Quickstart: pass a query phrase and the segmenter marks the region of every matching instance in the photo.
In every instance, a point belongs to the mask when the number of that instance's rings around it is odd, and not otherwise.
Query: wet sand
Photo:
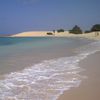
[[[88,78],[82,81],[81,85],[77,88],[72,88],[71,90],[67,91],[62,95],[60,96],[58,100],[99,100],[100,98],[100,52],[95,52],[97,53],[88,56],[87,58],[80,62],[79,66],[81,66],[81,67],[86,69],[86,71],[85,71],[81,74],[88,76]]]

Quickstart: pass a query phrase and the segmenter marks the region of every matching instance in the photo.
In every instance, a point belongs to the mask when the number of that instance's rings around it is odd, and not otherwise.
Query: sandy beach
[[[32,100],[39,100],[36,98],[42,98],[42,100],[53,100],[56,96],[58,100],[95,100],[95,98],[100,98],[100,85],[99,87],[100,81],[99,77],[100,75],[100,69],[99,67],[100,63],[98,59],[100,59],[100,51],[98,40],[100,39],[100,35],[96,36],[95,37],[95,32],[86,34],[80,34],[78,35],[70,34],[67,32],[59,33],[55,33],[55,35],[50,35],[50,39],[48,35],[45,34],[48,32],[23,32],[25,33],[21,33],[14,35],[10,36],[13,37],[23,37],[21,38],[12,38],[8,37],[7,44],[4,41],[3,48],[1,44],[1,48],[2,50],[1,57],[2,55],[1,62],[1,66],[2,70],[1,74],[9,73],[9,72],[20,71],[11,74],[8,74],[8,78],[7,76],[5,76],[3,81],[1,81],[2,85],[6,92],[6,88],[2,83],[4,83],[9,86],[12,87],[12,84],[16,85],[17,87],[18,85],[18,89],[15,89],[11,88],[11,92],[10,90],[9,93],[10,95],[14,90],[14,96],[17,98],[24,98],[29,97],[27,98],[32,98]],[[25,87],[26,87],[30,88],[27,95],[27,91],[24,91],[22,87],[21,89],[19,85],[20,78],[22,79],[22,83],[24,80],[23,78],[24,76],[27,80],[23,83]],[[21,90],[22,92],[16,97],[16,94],[20,88]],[[99,51],[93,54],[89,52],[97,50]],[[89,54],[84,60],[84,55],[89,53]],[[53,95],[51,97],[48,96],[49,92]],[[23,69],[27,66],[32,66],[26,68],[30,69]],[[5,93],[5,96],[2,100],[7,97],[8,98],[6,94]],[[64,84],[67,82],[72,82],[69,84]],[[24,96],[23,94],[23,90],[26,94]],[[86,47],[85,49],[80,47],[84,47],[85,45]],[[71,70],[68,70],[69,67],[72,68]],[[65,89],[68,85],[69,89]],[[7,69],[6,70],[4,69],[7,65]],[[85,69],[85,72],[80,70]],[[80,51],[76,52],[73,52],[79,50],[79,47]],[[86,78],[85,79],[82,77],[86,76]],[[61,96],[60,92],[62,92],[63,93]],[[90,45],[91,43],[95,43],[92,45]],[[4,77],[0,77],[1,80]],[[48,91],[49,89],[54,91],[52,91]],[[67,73],[72,73],[70,77],[70,74]],[[9,56],[5,56],[5,53],[7,55]],[[60,89],[62,90],[58,91],[56,91]],[[88,44],[89,44],[89,48],[88,49]],[[2,62],[6,62],[7,63],[2,63]],[[74,67],[74,71],[73,72],[73,67]],[[8,84],[9,81],[11,84]],[[32,83],[32,82],[36,82],[37,83]],[[7,48],[7,52],[6,50],[5,48]],[[45,60],[46,58],[46,61],[42,61]],[[51,99],[52,97],[53,96],[53,99]],[[77,65],[78,63],[79,67]],[[61,83],[58,82],[61,81]],[[12,98],[14,98],[13,95]],[[83,52],[85,51],[86,53]],[[79,53],[82,52],[84,53]],[[3,65],[4,67],[2,68]],[[46,72],[44,71],[47,70]],[[52,71],[55,70],[57,71]],[[79,71],[78,73],[76,72]]]
[[[99,34],[97,37],[95,33],[97,32],[86,33],[80,34],[78,34],[76,35],[68,32],[68,31],[58,33],[58,32],[53,33],[52,31],[31,31],[29,32],[24,32],[12,35],[9,37],[46,37],[50,36],[53,37],[81,37],[90,39],[99,40],[100,40],[100,32],[98,32]],[[47,33],[52,33],[52,35],[47,35]]]
[[[100,78],[99,80],[100,72],[100,61],[97,59],[100,59],[100,52],[96,52],[95,54],[90,55],[79,63],[79,67],[80,66],[85,69],[87,69],[83,72],[82,73],[82,74],[87,76],[87,79],[83,80],[82,81],[82,82],[78,88],[72,88],[71,90],[67,91],[66,91],[57,99],[60,100],[92,100],[99,99],[100,97]],[[54,37],[74,37],[85,38],[95,40],[100,40],[100,31],[99,34],[97,37],[95,33],[96,32],[92,32],[87,34],[85,33],[76,35],[74,34],[70,34],[69,32],[65,32],[59,33],[56,32],[53,36]],[[49,36],[46,33],[48,32],[43,32],[41,33],[37,32],[36,31],[36,35],[34,31],[34,34],[34,35],[33,34],[33,33],[27,34],[29,33],[25,34],[27,33],[23,33],[13,36],[15,37],[17,36]],[[38,35],[37,34],[37,33],[40,34]]]
[[[0,9],[1,13],[0,20],[0,100],[100,100],[100,12],[99,14],[100,6],[100,0],[42,0],[0,0]]]
[[[98,52],[96,53],[91,55],[87,57],[87,58],[80,62],[79,66],[80,66],[86,69],[86,71],[82,74],[86,74],[85,75],[89,77],[85,80],[81,82],[83,83],[77,88],[74,88],[66,92],[61,96],[60,97],[58,100],[96,100],[94,99],[99,100],[100,98],[100,77],[99,79],[100,73],[100,61],[97,59],[100,59],[100,52]]]

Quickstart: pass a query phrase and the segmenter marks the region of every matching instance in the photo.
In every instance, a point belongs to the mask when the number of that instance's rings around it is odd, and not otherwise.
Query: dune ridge
[[[52,31],[30,31],[28,32],[24,32],[12,35],[9,37],[42,37],[43,35],[43,37],[47,36],[58,37],[82,37],[91,39],[100,40],[100,32],[97,33],[99,33],[97,37],[96,32],[87,33],[79,34],[72,34],[67,31],[58,33],[58,32],[53,33]],[[52,33],[52,35],[48,35],[47,33]]]

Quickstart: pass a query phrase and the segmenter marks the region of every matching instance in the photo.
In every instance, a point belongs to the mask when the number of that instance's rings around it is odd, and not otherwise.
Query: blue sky
[[[100,24],[100,0],[0,0],[0,33],[6,34],[13,33],[17,33],[26,31],[51,30],[62,28],[66,30],[72,29],[71,28],[75,25],[79,25],[83,30],[87,30],[91,28],[92,25],[96,24]]]

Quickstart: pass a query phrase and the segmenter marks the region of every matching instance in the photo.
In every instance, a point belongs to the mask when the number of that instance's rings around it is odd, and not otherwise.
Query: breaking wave
[[[83,79],[87,77],[80,75],[80,72],[86,70],[84,69],[83,69],[78,65],[81,60],[82,60],[92,53],[95,53],[96,51],[100,51],[100,42],[98,41],[99,42],[95,42],[77,50],[77,52],[79,52],[80,53],[75,56],[68,57],[64,57],[56,59],[47,60],[40,62],[42,63],[34,64],[34,65],[23,70],[18,72],[13,72],[7,75],[5,75],[5,79],[1,80],[0,81],[0,100],[55,100],[66,90],[68,90],[72,88],[73,87],[78,87]]]

